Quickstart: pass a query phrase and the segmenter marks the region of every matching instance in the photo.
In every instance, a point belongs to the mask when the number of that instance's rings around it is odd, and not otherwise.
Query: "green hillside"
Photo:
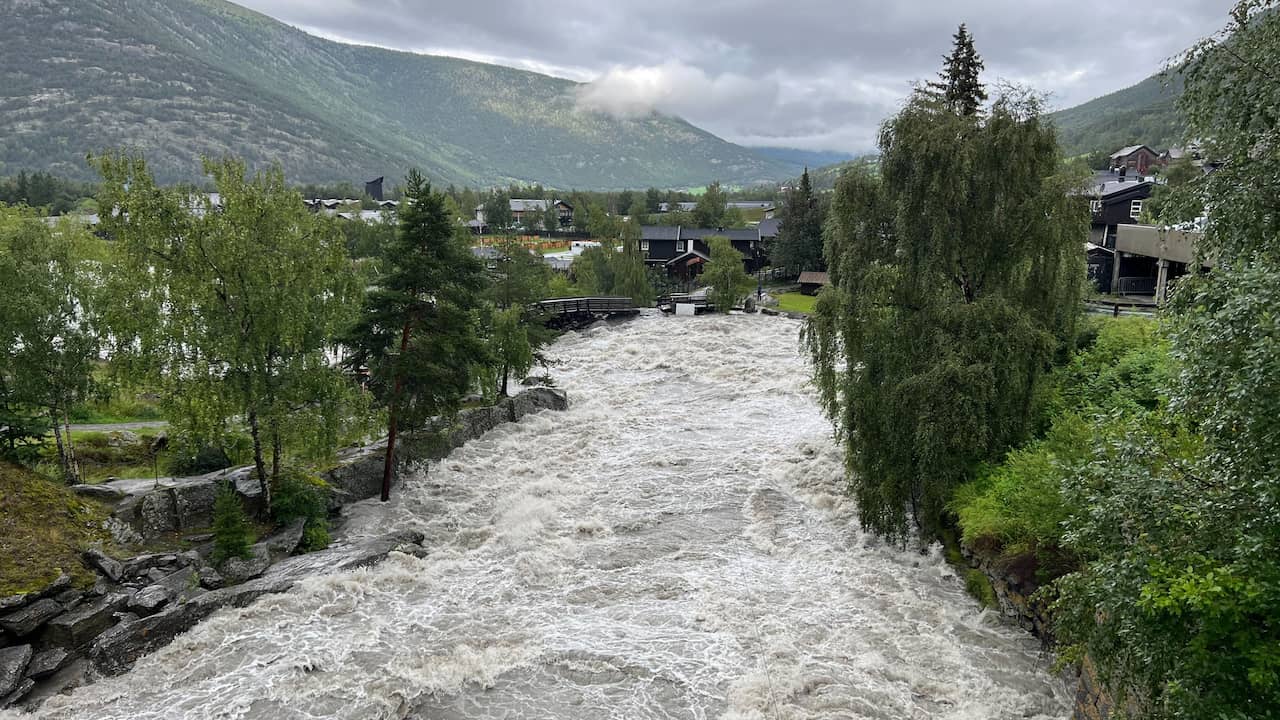
[[[1153,76],[1133,86],[1098,98],[1078,106],[1056,112],[1050,116],[1059,129],[1059,138],[1065,153],[1072,156],[1103,151],[1109,153],[1129,145],[1146,144],[1158,150],[1163,150],[1182,141],[1185,124],[1176,107],[1176,102],[1182,91],[1181,76],[1174,76],[1168,86],[1160,76]]]
[[[326,182],[402,175],[410,165],[421,167],[433,180],[465,184],[540,182],[553,187],[601,188],[700,185],[714,179],[744,184],[793,176],[800,168],[724,141],[679,119],[655,115],[628,121],[575,109],[574,82],[498,66],[337,43],[318,38],[222,0],[0,0],[0,127],[0,172],[39,168],[77,179],[90,176],[83,159],[87,151],[126,145],[144,150],[158,176],[165,181],[197,179],[199,154],[237,154],[258,165],[278,160],[294,182]]]

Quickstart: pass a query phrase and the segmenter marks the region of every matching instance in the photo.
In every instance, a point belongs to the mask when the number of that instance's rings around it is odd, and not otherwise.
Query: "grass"
[[[83,482],[93,484],[105,481],[108,477],[125,478],[151,478],[158,472],[150,453],[151,443],[160,431],[157,427],[128,431],[138,437],[138,442],[121,442],[115,438],[119,433],[91,431],[73,431],[71,435]],[[42,448],[38,470],[47,477],[56,478],[59,473],[56,446],[51,435]],[[166,473],[166,459],[161,456],[158,470],[161,475]]]
[[[95,502],[83,500],[66,488],[22,467],[0,462],[0,553],[0,597],[43,589],[65,571],[80,588],[94,583],[95,575],[81,562],[81,552],[94,543],[107,543],[108,535],[101,527],[108,514],[105,508]]]
[[[779,302],[778,309],[784,311],[808,314],[813,312],[817,298],[814,296],[809,296],[797,292],[783,294],[777,297]]]

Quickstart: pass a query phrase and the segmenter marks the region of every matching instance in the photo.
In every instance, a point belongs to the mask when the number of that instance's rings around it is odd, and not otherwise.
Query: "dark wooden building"
[[[1086,195],[1090,206],[1091,226],[1087,249],[1089,278],[1102,293],[1113,292],[1112,283],[1117,232],[1121,226],[1138,224],[1145,205],[1152,193],[1153,183],[1145,182],[1116,180],[1105,174],[1095,178],[1097,182]]]
[[[759,228],[739,229],[707,228],[689,228],[681,226],[642,226],[641,250],[647,264],[657,266],[665,266],[670,274],[686,279],[702,273],[702,267],[711,256],[707,238],[714,236],[725,236],[743,256],[744,268],[749,274],[768,263]]]
[[[1145,145],[1135,145],[1121,149],[1110,156],[1110,167],[1117,170],[1124,167],[1131,174],[1145,175],[1151,167],[1161,165],[1160,154]]]

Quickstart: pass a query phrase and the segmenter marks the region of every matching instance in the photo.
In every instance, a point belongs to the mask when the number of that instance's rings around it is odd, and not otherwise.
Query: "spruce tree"
[[[944,104],[950,111],[963,116],[971,116],[977,114],[988,97],[979,75],[985,67],[975,48],[972,35],[968,31],[966,25],[962,23],[953,37],[953,52],[944,58],[944,68],[939,74],[939,80],[928,83],[928,87]]]
[[[782,211],[778,238],[771,253],[771,258],[775,265],[787,268],[796,273],[807,271],[820,271],[826,267],[823,255],[823,235],[824,209],[819,200],[813,193],[808,172],[806,168],[797,187],[788,191]]]

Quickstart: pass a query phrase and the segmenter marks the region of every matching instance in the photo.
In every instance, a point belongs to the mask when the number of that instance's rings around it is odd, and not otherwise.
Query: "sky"
[[[655,111],[677,115],[726,139],[740,144],[860,153],[873,149],[878,125],[898,107],[916,82],[934,77],[960,23],[966,23],[986,64],[985,81],[1025,84],[1049,95],[1050,108],[1066,108],[1129,86],[1159,71],[1168,59],[1225,24],[1232,0],[1160,0],[1146,4],[1109,0],[788,0],[558,0],[238,0],[241,4],[324,38],[507,65],[588,83],[576,93],[581,109],[630,116]]]

